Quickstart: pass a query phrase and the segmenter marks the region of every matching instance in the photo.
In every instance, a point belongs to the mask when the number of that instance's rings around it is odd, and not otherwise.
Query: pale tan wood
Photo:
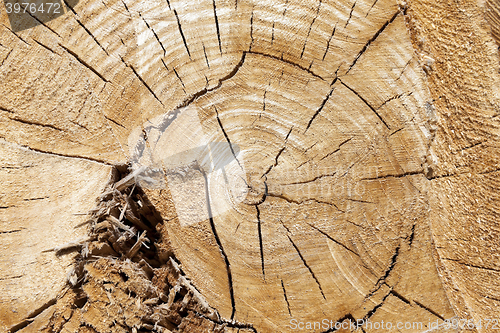
[[[10,84],[0,86],[0,137],[22,157],[8,164],[17,169],[27,160],[40,160],[40,169],[54,161],[65,167],[50,169],[40,181],[21,171],[17,183],[5,182],[5,193],[16,193],[18,187],[33,193],[39,182],[50,196],[57,193],[59,182],[68,186],[53,207],[78,207],[88,212],[109,182],[112,165],[133,164],[138,138],[145,133],[146,145],[154,150],[152,125],[167,114],[177,116],[183,106],[195,111],[206,142],[223,142],[241,150],[234,167],[244,172],[248,193],[227,210],[217,202],[231,202],[220,171],[208,174],[194,165],[181,178],[167,172],[173,162],[163,160],[168,188],[144,189],[144,194],[164,220],[158,226],[133,211],[141,200],[130,193],[135,177],[107,188],[118,190],[102,196],[101,208],[116,204],[108,196],[130,196],[120,202],[121,212],[101,212],[93,232],[109,239],[87,243],[91,253],[107,253],[107,258],[85,262],[85,281],[80,289],[87,297],[83,308],[70,305],[80,300],[79,291],[68,291],[23,331],[63,329],[69,332],[87,331],[109,332],[152,328],[152,322],[173,331],[230,331],[288,332],[291,318],[304,322],[358,320],[428,323],[453,318],[495,318],[498,312],[496,246],[488,232],[495,230],[497,117],[498,56],[480,2],[398,2],[394,0],[322,1],[105,1],[83,0],[55,20],[17,33],[10,30],[6,13],[0,12],[0,80]],[[153,227],[159,232],[153,262],[138,264],[145,233],[130,249],[112,248],[112,225],[130,236],[134,231]],[[6,328],[20,322],[60,293],[66,280],[62,269],[58,269],[51,289],[33,303],[25,303],[23,312],[12,316],[5,304]],[[86,229],[71,229],[84,218],[57,211],[46,220],[84,238]],[[11,197],[11,204],[19,207],[20,227],[30,226],[36,215],[22,205],[23,197]],[[170,143],[183,147],[195,127],[186,126],[186,131],[168,132]],[[194,210],[189,223],[183,222],[176,196],[184,193],[186,207]],[[188,277],[192,293],[177,299],[177,287]],[[195,315],[201,308],[209,312],[213,319]],[[119,249],[132,261],[115,259]],[[78,185],[85,189],[77,199],[73,194]],[[29,291],[16,287],[15,292],[25,298]],[[14,259],[19,267],[29,267],[25,260]],[[3,181],[15,176],[8,167]],[[187,319],[179,319],[179,313],[190,310]],[[48,238],[52,248],[63,243]],[[142,306],[146,298],[161,299]],[[72,256],[58,258],[68,265]],[[45,269],[39,280],[53,273]],[[109,289],[107,277],[118,287]]]
[[[80,158],[70,158],[35,152],[26,148],[0,140],[0,176],[1,180],[0,201],[0,264],[2,268],[0,272],[0,315],[1,331],[5,330],[29,317],[34,317],[54,303],[67,282],[67,275],[74,263],[76,250],[57,254],[51,249],[75,240],[86,238],[86,227],[76,227],[88,219],[87,213],[95,207],[95,201],[110,178],[113,167]]]

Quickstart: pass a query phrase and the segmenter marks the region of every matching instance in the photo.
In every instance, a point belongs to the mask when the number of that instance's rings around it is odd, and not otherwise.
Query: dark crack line
[[[300,65],[289,60],[287,60],[281,57],[279,58],[275,56],[268,54],[260,52],[252,51],[248,51],[248,53],[265,57],[280,61],[293,66],[302,70],[319,79],[323,81],[325,81],[322,77],[310,70]]]
[[[415,234],[415,230],[416,224],[415,224],[412,226],[411,233],[408,238],[409,247],[410,247],[411,249],[412,245],[414,238]]]
[[[272,169],[278,165],[278,160],[281,155],[286,148],[286,147],[288,140],[289,137],[293,129],[293,126],[292,126],[287,134],[285,138],[283,147],[280,149],[275,158],[275,161],[261,177],[262,178],[266,177],[265,178],[267,179],[267,176]]]
[[[15,114],[15,112],[4,108],[0,107],[0,111],[7,112],[8,113]]]
[[[382,118],[374,107],[356,91],[339,79],[339,80],[342,84],[343,85],[356,95],[365,105],[367,105],[385,126],[387,129],[391,129],[390,128],[383,118]]]
[[[110,118],[105,115],[104,114],[104,118],[118,126],[123,128],[126,129],[126,127],[114,120]]]
[[[251,42],[249,47],[249,51],[247,52],[251,52],[252,46],[254,45],[253,28],[253,20],[254,12],[252,7],[252,11],[250,21],[250,32]]]
[[[187,311],[190,312],[215,324],[216,325],[220,325],[224,323],[225,327],[231,328],[235,328],[240,329],[249,330],[255,333],[257,333],[256,329],[252,325],[238,322],[234,320],[230,321],[226,320],[223,318],[218,318],[218,320],[216,320],[196,311],[190,310]],[[217,326],[213,326],[215,327],[211,329],[215,332],[214,329]],[[196,289],[195,285],[193,287]]]
[[[110,81],[106,79],[105,78],[105,77],[89,64],[86,62],[76,54],[76,53],[59,43],[59,46],[63,48],[66,52],[73,56],[79,63],[91,71],[103,81],[107,83],[111,82]]]
[[[402,70],[400,74],[396,80],[396,81],[400,80],[410,63],[412,62],[413,58],[413,56],[405,65]],[[375,0],[377,1],[379,0]]]
[[[391,262],[389,266],[384,273],[384,275],[379,278],[376,283],[375,286],[374,290],[369,293],[365,298],[366,299],[370,298],[373,294],[377,292],[385,282],[394,268],[396,264],[400,249],[400,246],[397,246],[394,254],[392,258],[391,257]]]
[[[370,12],[376,4],[377,4],[378,0],[375,0],[374,2],[368,11],[365,17],[366,18],[369,14]]]
[[[0,234],[4,234],[15,233],[20,232],[23,230],[21,229],[16,229],[14,230],[4,231],[0,231]],[[0,209],[3,208],[5,207],[0,207]],[[19,277],[21,277],[20,275]],[[13,278],[15,278],[14,276]]]
[[[332,83],[332,87],[333,86],[329,93],[326,97],[322,102],[320,106],[313,115],[309,121],[304,132],[304,134],[305,134],[312,124],[315,119],[323,109],[329,99],[333,93],[335,89],[335,88],[333,85],[335,84],[336,80]]]
[[[230,79],[236,75],[239,70],[243,65],[246,57],[246,52],[242,52],[242,57],[240,61],[230,73],[226,76],[220,79],[218,85],[213,88],[209,89],[205,88],[190,96],[176,107],[174,112],[170,116],[165,118],[162,123],[160,123],[157,127],[163,132],[172,124],[181,112],[181,109],[189,105],[193,102],[198,98],[204,95],[221,87],[223,82]],[[172,70],[176,73],[175,69]]]
[[[160,59],[166,70],[169,71],[168,67],[162,57],[161,59]]]
[[[266,100],[267,90],[267,86],[266,89],[264,93],[263,100],[263,109],[261,114],[265,112],[266,110]],[[260,116],[259,117],[260,119]]]
[[[160,40],[158,36],[155,31],[142,16],[140,12],[139,11],[139,15],[146,25],[148,29],[152,32],[155,37],[155,38],[162,49],[163,50],[164,58],[166,55],[166,50]]]
[[[353,202],[368,204],[375,204],[375,202],[373,202],[361,200],[349,198],[346,198],[346,200]]]
[[[216,117],[220,128],[225,138],[229,145],[229,147],[233,156],[237,162],[240,167],[241,168],[242,168],[240,163],[235,152],[232,144],[227,133],[224,128],[220,119],[218,111],[216,107],[214,105],[214,109],[216,113]]]
[[[3,66],[4,63],[13,51],[15,49],[11,49],[8,53],[7,55],[2,61],[0,65],[0,67]]]
[[[17,276],[12,276],[4,278],[0,278],[0,281],[5,280],[17,279],[22,277],[25,275],[15,275]]]
[[[27,6],[26,7],[22,7],[21,5],[21,8],[25,9],[24,12],[25,13],[26,13],[39,23],[39,24],[43,26],[50,31],[60,38],[62,38],[59,34],[48,26],[42,21],[41,21],[35,16],[31,14],[29,10],[26,10]]]
[[[390,137],[404,129],[406,127],[402,127],[398,129],[388,135],[388,137]]]
[[[15,36],[24,43],[29,46],[30,46],[32,45],[27,42],[27,41],[22,38],[17,34],[10,28],[4,24],[1,25],[3,26],[7,29]]]
[[[107,51],[99,42],[95,37],[85,26],[78,18],[78,14],[76,12],[67,2],[67,0],[63,0],[63,1],[65,4],[71,11],[74,15],[77,22],[87,33],[87,34],[93,38],[96,43],[105,53],[105,54],[109,56],[109,54]]]
[[[453,154],[455,154],[459,152],[465,151],[466,150],[474,148],[483,144],[487,142],[487,140],[483,141],[482,141],[471,145],[463,148],[456,151],[452,151]]]
[[[340,151],[342,146],[352,140],[352,138],[350,138],[346,140],[339,145],[337,149],[329,153],[319,160],[321,161]]]
[[[60,54],[58,54],[53,50],[47,46],[38,41],[39,40],[33,39],[33,41],[43,48],[54,54],[58,55]]]
[[[207,205],[207,210],[208,210],[210,226],[215,238],[217,244],[222,257],[225,263],[227,273],[229,290],[231,303],[232,311],[230,319],[233,320],[235,315],[236,310],[234,293],[233,282],[232,274],[229,260],[216,229],[215,222],[214,222],[211,208],[211,204],[210,200],[208,179],[206,174],[202,168],[199,168],[200,173],[203,175],[205,183],[205,190]]]
[[[356,252],[351,249],[344,244],[338,241],[325,232],[311,224],[308,223],[308,225],[325,236],[330,240],[342,247],[348,251],[359,257],[360,255]]]
[[[272,31],[272,35],[271,44],[272,46],[274,41],[275,27],[275,22],[273,22]]]
[[[311,23],[306,37],[304,43],[303,48],[301,52],[300,58],[302,59],[307,43],[309,37],[313,26],[319,14],[320,9],[322,4],[322,0],[320,0],[316,11],[316,14]],[[311,65],[310,67],[309,65],[309,71],[310,69]]]
[[[203,50],[206,62],[208,68],[210,68],[210,66],[208,58],[206,51],[206,49],[204,43],[202,43]]]
[[[440,319],[444,321],[445,319],[445,318],[435,311],[426,306],[421,303],[417,301],[413,300],[414,303],[423,309],[432,314]]]
[[[362,49],[355,58],[353,62],[350,66],[346,73],[346,74],[350,72],[350,70],[354,67],[361,56],[365,53],[368,48],[380,35],[387,27],[390,24],[394,21],[401,12],[398,10],[393,16],[393,17],[384,24],[374,35],[371,39],[369,39]]]
[[[47,151],[42,150],[26,146],[25,146],[20,145],[28,150],[49,155],[58,156],[58,157],[71,158],[81,159],[102,164],[112,166],[116,166],[114,165],[109,163],[104,160],[101,160],[93,158],[80,156],[74,155],[63,154]]]
[[[294,243],[289,234],[290,232],[287,227],[283,225],[287,231],[287,236],[291,243],[295,249],[306,268],[308,269],[311,275],[315,281],[321,293],[322,297],[326,300],[326,298],[320,283],[319,282],[319,281],[315,275],[311,268],[307,263],[296,244]]]
[[[309,180],[304,181],[300,182],[296,182],[292,183],[283,184],[283,186],[297,185],[306,184],[313,182],[319,179],[321,179],[325,177],[334,177],[336,174],[336,172],[335,172],[331,174],[326,174],[317,176]]]
[[[327,43],[327,45],[324,54],[322,58],[322,61],[324,61],[327,54],[329,50],[330,44],[335,34],[338,22],[338,20],[334,27],[331,35]]]
[[[198,92],[191,96],[179,105],[179,106],[176,107],[179,108],[185,107],[192,103],[193,101],[207,93],[215,90],[221,87],[223,82],[232,78],[237,74],[239,70],[243,65],[245,61],[247,52],[243,52],[242,57],[240,61],[229,74],[224,77],[220,79],[218,85],[213,88],[209,89],[204,89]]]
[[[26,198],[22,200],[24,201],[33,201],[44,200],[50,198],[50,196],[45,196],[47,197],[42,197],[30,198]]]
[[[267,193],[266,196],[271,197],[283,199],[289,203],[300,205],[307,202],[314,202],[318,204],[324,204],[326,205],[335,207],[339,212],[345,213],[345,211],[339,209],[339,208],[335,203],[331,202],[322,201],[312,198],[301,201],[294,200],[283,195],[272,193]]]
[[[360,181],[368,181],[385,179],[392,178],[403,178],[408,176],[419,175],[424,175],[424,171],[422,170],[418,170],[420,171],[416,171],[399,174],[382,176],[381,177],[365,178],[360,179]]]
[[[379,308],[382,307],[389,296],[392,295],[392,290],[384,296],[379,304],[376,305],[373,309],[369,311],[365,317],[363,319],[363,324],[374,315]]]
[[[391,290],[390,294],[391,294],[403,302],[411,306],[411,303],[409,299],[408,301],[408,299],[397,292],[393,290]]]
[[[346,29],[348,25],[349,24],[352,17],[353,12],[355,8],[357,1],[355,1],[352,7],[347,21],[346,22],[345,27],[344,25],[344,29]]]
[[[33,320],[36,317],[44,311],[57,303],[57,298],[55,298],[50,300],[29,314],[24,320],[17,324],[13,326],[9,329],[9,332],[12,333],[16,332],[24,328],[30,324]]]
[[[348,313],[348,314],[343,317],[342,317],[335,321],[335,322],[342,323],[347,320],[348,320],[353,323],[358,323],[357,322],[357,320],[351,315],[353,314]],[[337,332],[337,331],[342,328],[338,328],[332,327],[326,331],[320,333],[330,333]],[[360,327],[356,324],[356,328]]]
[[[62,129],[52,125],[48,124],[44,124],[33,121],[25,120],[18,118],[10,118],[9,116],[9,119],[15,121],[25,124],[29,125],[33,125],[42,127],[51,128],[51,129],[63,132],[67,132],[66,131]]]
[[[182,79],[181,78],[178,74],[178,73],[174,67],[173,70],[175,74],[179,80],[183,88],[184,90],[185,88],[185,86]]]
[[[262,222],[260,218],[260,210],[258,206],[259,205],[255,205],[256,210],[257,214],[258,226],[258,232],[260,251],[261,261],[262,271],[263,277],[265,281],[265,268],[264,255],[263,246],[262,227]]]
[[[402,93],[394,96],[390,98],[381,104],[377,109],[378,110],[379,110],[388,103],[394,100],[399,99],[404,96],[407,95],[407,97],[411,96],[413,93],[414,92],[410,92],[408,93]]]
[[[281,278],[281,284],[282,288],[285,301],[287,305],[288,312],[290,317],[292,317],[291,312],[290,306],[287,296],[283,281]]]
[[[163,103],[154,92],[152,89],[137,72],[135,68],[127,63],[125,61],[122,57],[120,57],[122,61],[126,66],[127,67],[131,69],[134,74],[139,80],[147,89],[158,102],[163,106],[165,105]]]
[[[467,267],[471,267],[474,268],[487,270],[489,271],[500,272],[500,269],[487,267],[472,264],[468,264],[461,261],[457,259],[446,258],[442,258],[442,260],[445,260],[455,262],[461,265],[463,265]]]
[[[178,28],[180,33],[185,47],[187,52],[190,59],[191,61],[191,56],[186,40],[185,36],[183,32],[179,17],[178,16],[177,12],[175,9],[173,10],[177,20]]]
[[[220,31],[218,19],[217,13],[216,2],[215,2],[216,0],[211,1],[213,2],[214,19],[215,19],[216,30],[218,39],[218,43],[221,56],[222,55],[221,42]]]

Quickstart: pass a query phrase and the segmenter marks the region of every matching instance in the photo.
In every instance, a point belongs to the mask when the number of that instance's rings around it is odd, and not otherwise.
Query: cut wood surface
[[[12,332],[217,332],[293,332],[301,322],[306,331],[333,332],[335,322],[358,322],[345,331],[376,332],[365,322],[420,323],[410,329],[385,329],[389,332],[466,331],[443,326],[446,319],[486,320],[499,318],[498,209],[498,48],[498,2],[362,0],[346,1],[245,0],[183,1],[83,0],[64,4],[64,14],[48,21],[31,14],[25,17],[27,29],[12,26],[4,7],[0,11],[0,222],[0,328]],[[485,326],[468,331],[490,332]]]

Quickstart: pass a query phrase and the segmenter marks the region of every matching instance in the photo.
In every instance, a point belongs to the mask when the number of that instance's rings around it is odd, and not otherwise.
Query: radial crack
[[[307,263],[305,259],[301,253],[299,249],[296,245],[291,238],[289,234],[291,232],[283,225],[287,231],[287,236],[305,266],[309,271],[311,275],[315,281],[321,293],[322,297],[326,300],[326,298],[320,283],[319,282],[319,281],[315,275],[311,268]]]
[[[142,16],[140,12],[139,11],[139,15],[146,25],[148,29],[152,32],[155,37],[155,38],[162,49],[163,51],[164,56],[166,56],[166,50],[160,40],[158,36],[155,31]]]
[[[191,60],[191,55],[187,44],[185,36],[183,32],[181,24],[176,10],[174,8],[174,13],[176,17],[179,31],[181,35],[183,42],[189,57]]]
[[[323,81],[325,81],[323,78],[309,69],[302,66],[289,60],[283,59],[282,57],[280,58],[277,57],[272,55],[260,52],[252,51],[248,51],[248,53],[262,56],[283,62],[289,64],[302,70],[319,79]]]
[[[355,8],[357,1],[355,1],[352,7],[347,21],[346,22],[345,27],[344,25],[344,29],[347,28],[348,24],[349,24],[352,17],[353,12]]]
[[[79,57],[76,53],[59,43],[59,46],[63,48],[66,52],[73,56],[78,62],[91,71],[103,81],[107,83],[111,82],[110,81],[106,79],[105,78],[105,77],[89,64]]]
[[[258,226],[258,232],[259,240],[260,252],[261,260],[262,272],[264,280],[265,280],[265,269],[264,256],[263,247],[262,228],[262,223],[260,217],[260,210],[258,206],[259,205],[255,205],[256,210],[257,214]]]
[[[366,51],[372,42],[374,42],[387,27],[387,26],[393,22],[400,13],[399,9],[393,16],[393,17],[384,24],[374,35],[371,39],[369,39],[362,49],[355,58],[353,62],[350,66],[346,73],[346,74],[350,72],[350,71],[356,64],[359,59]]]
[[[324,61],[327,54],[329,50],[330,44],[335,34],[338,22],[338,20],[334,27],[331,35],[327,43],[327,45],[324,53],[322,59],[322,61]]]
[[[213,8],[215,21],[217,34],[219,47],[220,53],[222,56],[221,41],[220,32],[218,18],[217,13],[216,4],[215,0],[213,0]]]
[[[370,297],[376,292],[378,291],[383,284],[385,284],[385,281],[389,276],[396,264],[400,249],[400,246],[397,246],[394,254],[392,258],[391,257],[391,262],[389,266],[384,273],[384,275],[379,278],[375,285],[375,289],[371,292],[365,297],[366,299]]]
[[[326,97],[322,102],[320,106],[317,110],[313,115],[308,123],[304,132],[304,134],[305,134],[312,124],[312,123],[319,114],[323,109],[325,105],[333,93],[335,88],[333,85],[336,81],[336,79],[332,85],[333,86],[332,88],[329,93]]]
[[[241,169],[242,167],[233,148],[233,146],[230,140],[228,135],[225,130],[220,119],[218,111],[216,107],[214,106],[215,111],[216,113],[216,117],[220,128],[225,138],[229,145],[229,147],[233,156],[240,167]]]
[[[367,100],[362,97],[359,93],[339,79],[340,82],[347,88],[352,92],[366,105],[367,105],[385,126],[387,129],[391,129],[390,128],[383,118],[382,118],[374,107],[370,104],[369,104]]]
[[[109,56],[108,52],[107,51],[99,42],[95,37],[85,26],[78,18],[78,14],[76,12],[67,2],[67,0],[63,0],[63,1],[65,4],[71,11],[74,15],[77,22],[87,33],[87,34],[93,38],[96,43],[105,53],[105,54]]]
[[[336,240],[328,234],[320,229],[311,224],[308,225],[312,227],[312,228],[319,232],[338,245],[339,245],[348,251],[354,254],[359,257],[359,254],[348,247],[344,244]]]
[[[363,178],[359,180],[361,181],[365,181],[378,180],[392,178],[403,178],[408,176],[417,175],[424,175],[424,171],[422,170],[418,170],[420,171],[415,171],[398,174],[381,176],[379,177],[367,178]]]
[[[426,306],[419,302],[414,300],[413,302],[420,307],[430,313],[442,320],[443,320],[444,322],[445,318],[435,311]]]
[[[65,130],[49,124],[44,124],[33,121],[25,120],[17,118],[11,118],[9,117],[10,120],[19,122],[24,124],[31,125],[39,126],[53,129],[58,131],[65,132],[66,132]]]
[[[344,141],[340,144],[339,145],[337,149],[329,153],[319,160],[321,161],[340,151],[342,146],[352,140],[352,138],[350,138]]]
[[[126,129],[126,127],[125,126],[110,118],[105,115],[104,114],[104,118],[118,126],[123,128]]]
[[[267,179],[267,176],[272,169],[278,165],[278,160],[281,155],[285,149],[286,147],[289,136],[291,133],[293,129],[293,126],[292,126],[289,131],[285,138],[285,141],[283,146],[279,151],[275,158],[275,161],[261,177],[261,178],[266,177]]]
[[[0,64],[0,67],[3,66],[4,63],[13,51],[15,49],[11,49],[6,56],[2,61]]]
[[[57,298],[54,298],[45,303],[41,306],[29,314],[24,320],[10,328],[9,332],[12,333],[16,332],[24,328],[30,324],[33,320],[36,317],[44,311],[57,303]]]
[[[292,317],[291,313],[290,306],[287,296],[283,281],[281,278],[281,284],[284,296],[285,301],[287,305],[288,312],[290,316],[291,317]]]
[[[316,14],[311,23],[306,37],[304,43],[300,57],[302,59],[307,43],[309,37],[313,26],[319,14],[320,9],[322,4],[322,1],[320,0],[317,9]]]
[[[378,0],[375,0],[374,2],[368,11],[365,17],[366,18],[369,14],[370,12],[376,4],[377,4]]]
[[[10,28],[4,24],[2,22],[2,26],[3,26],[7,29],[16,37],[24,43],[29,46],[30,46],[32,45],[27,42],[27,41],[22,38],[17,34]]]
[[[159,103],[163,106],[165,105],[163,103],[154,92],[152,89],[144,80],[138,73],[135,68],[131,65],[127,64],[123,58],[121,57],[120,57],[123,63],[132,70],[135,75],[140,81],[148,90]]]
[[[205,181],[205,189],[206,195],[207,207],[211,229],[217,244],[222,257],[225,263],[228,279],[228,284],[231,303],[232,309],[231,318],[229,319],[233,320],[236,312],[234,292],[232,274],[229,260],[218,234],[213,218],[210,199],[208,179],[206,174],[202,168],[197,169],[202,173]]]
[[[58,55],[60,54],[58,54],[53,50],[47,46],[38,41],[39,40],[33,39],[35,42],[36,43],[45,49],[54,54]],[[3,63],[3,61],[1,65],[0,63],[0,67]]]

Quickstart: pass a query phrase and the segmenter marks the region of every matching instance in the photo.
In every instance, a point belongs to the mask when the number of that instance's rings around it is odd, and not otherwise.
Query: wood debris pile
[[[55,305],[50,307],[44,317],[46,321],[41,327],[41,332],[166,332],[257,332],[250,326],[222,320],[217,311],[209,306],[202,296],[185,276],[179,263],[170,249],[168,241],[161,236],[163,226],[161,217],[129,174],[120,180],[114,182],[100,198],[99,205],[92,213],[89,221],[91,225],[88,238],[67,244],[53,250],[61,254],[75,247],[81,247],[80,255],[75,266],[68,274],[69,287],[62,294]],[[120,172],[116,172],[116,179],[120,178]]]

